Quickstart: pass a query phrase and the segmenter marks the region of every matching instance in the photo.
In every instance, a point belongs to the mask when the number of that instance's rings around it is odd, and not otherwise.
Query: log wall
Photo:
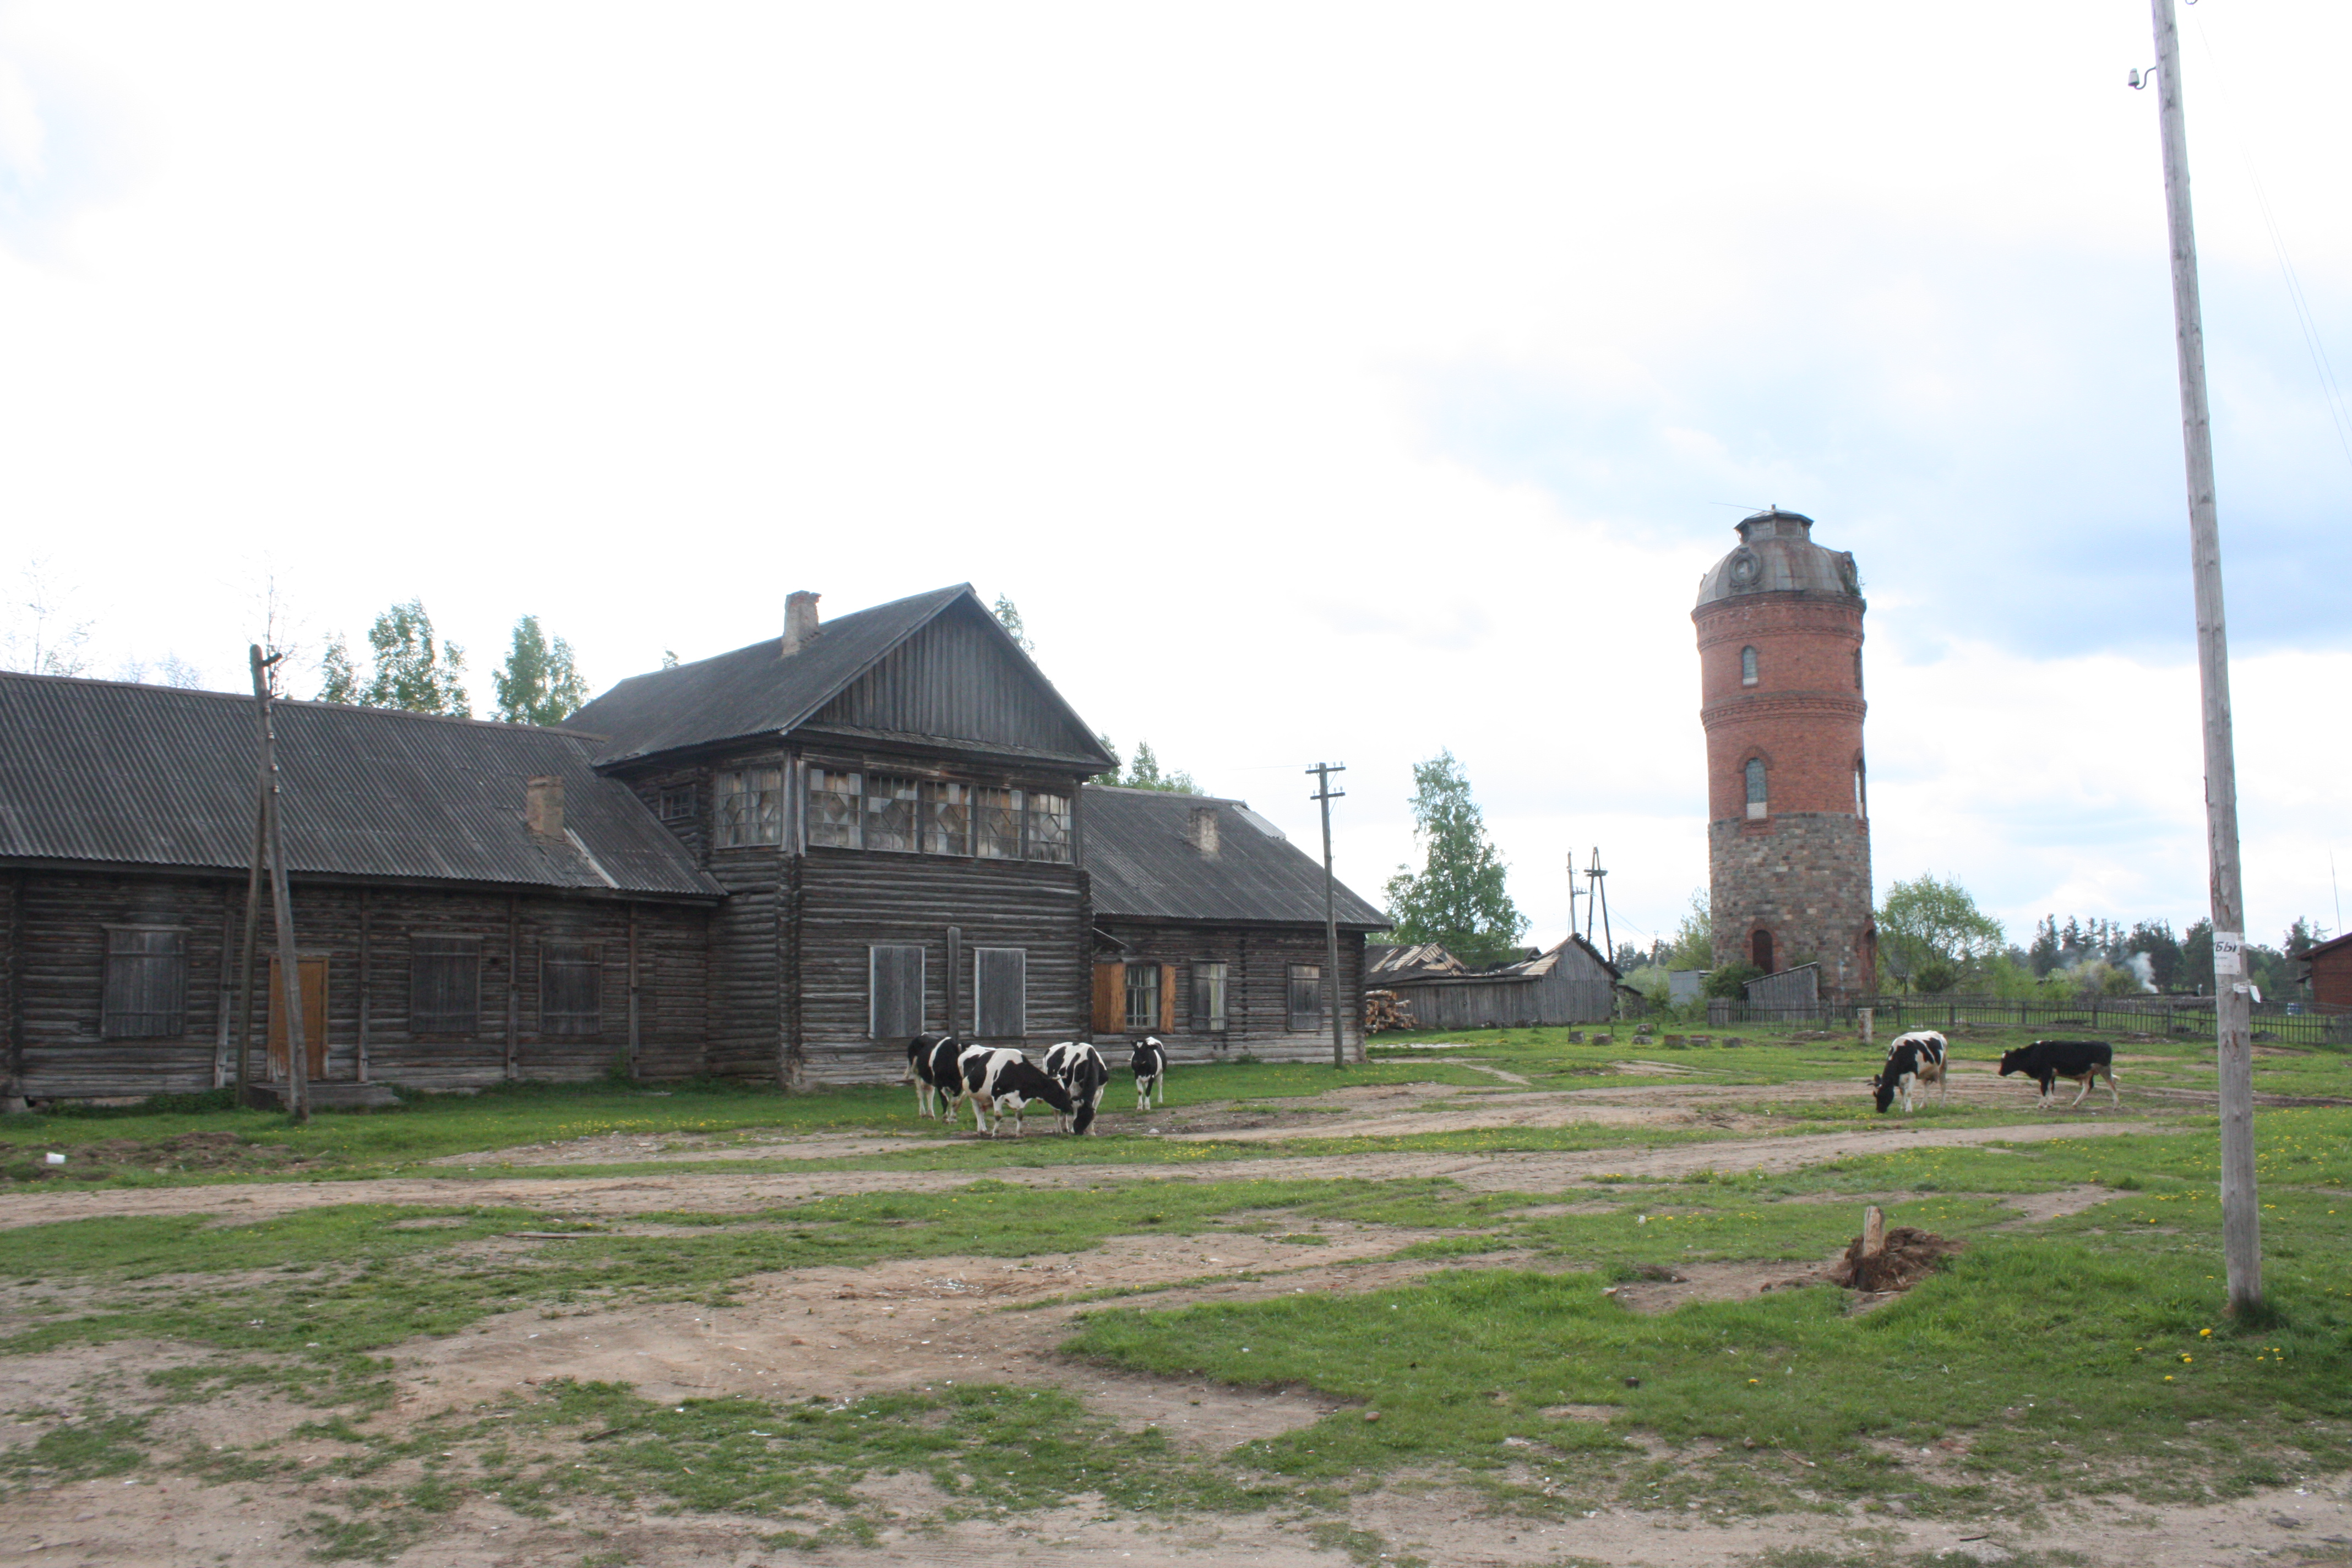
[[[1175,1062],[1227,1059],[1248,1056],[1265,1060],[1330,1060],[1331,1038],[1328,1018],[1316,1031],[1293,1032],[1288,1026],[1288,970],[1292,963],[1323,965],[1328,962],[1326,933],[1320,926],[1244,925],[1205,922],[1143,922],[1097,916],[1095,924],[1127,946],[1125,952],[1096,956],[1123,962],[1154,962],[1176,966],[1183,994],[1178,998],[1174,1030],[1154,1030]],[[1362,1012],[1364,943],[1361,931],[1339,932],[1339,994],[1349,1060],[1363,1060]],[[1228,965],[1227,1030],[1220,1036],[1194,1028],[1191,1015],[1191,964],[1221,962]],[[1110,1055],[1114,1046],[1123,1049],[1141,1034],[1095,1032],[1090,1037]]]
[[[291,889],[300,952],[328,958],[327,1079],[383,1081],[429,1089],[472,1087],[514,1079],[596,1079],[628,1063],[631,904],[619,900],[307,883],[297,878]],[[88,1098],[206,1090],[233,1079],[234,991],[246,892],[240,879],[26,872],[16,875],[7,895],[5,962],[12,1092],[34,1098]],[[640,1076],[668,1077],[702,1070],[709,911],[698,906],[635,904]],[[105,1039],[101,1031],[107,926],[175,926],[187,933],[184,1030],[168,1039]],[[417,1035],[409,1029],[411,935],[473,937],[481,949],[478,1029],[465,1036]],[[551,941],[597,943],[602,972],[599,1034],[557,1037],[540,1030],[538,980],[542,944]],[[267,1078],[267,995],[257,1001],[247,1072],[253,1082]],[[273,916],[264,888],[256,989],[267,990]],[[365,997],[361,989],[362,920],[366,928]]]

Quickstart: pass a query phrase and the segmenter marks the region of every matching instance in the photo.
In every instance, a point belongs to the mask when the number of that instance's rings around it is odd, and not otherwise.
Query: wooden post
[[[228,1058],[236,998],[236,954],[234,943],[237,929],[232,884],[224,883],[221,936],[215,1026],[215,1090],[226,1086],[228,1079]]]
[[[2252,1126],[2249,984],[2243,967],[2243,902],[2234,772],[2234,751],[2216,498],[2177,26],[2173,0],[2152,0],[2164,171],[2169,233],[2201,698],[2208,849],[2216,985],[2216,1026],[2220,1095],[2224,1263],[2229,1307],[2233,1312],[2257,1310],[2262,1304],[2260,1224]]]
[[[266,766],[260,773],[257,790],[255,825],[243,922],[239,965],[237,1032],[233,1079],[238,1103],[242,1106],[247,1078],[255,1019],[255,973],[258,931],[258,915],[267,843],[268,779]]]
[[[6,1095],[10,1110],[25,1110],[26,1029],[24,936],[24,876],[20,874],[10,879],[8,921],[9,935],[7,1036],[8,1078]]]
[[[355,1054],[355,1080],[362,1083],[369,1081],[370,1016],[369,1005],[372,976],[371,912],[368,890],[363,887],[358,891],[359,915],[357,976],[357,1012]]]
[[[961,933],[960,927],[950,926],[946,929],[946,952],[947,973],[944,988],[946,1010],[942,1031],[950,1036],[959,1035],[960,991]]]
[[[266,834],[278,960],[280,1003],[284,1007],[288,1026],[288,1108],[296,1124],[308,1123],[309,1105],[306,1035],[302,1009],[300,964],[290,905],[289,885],[283,842],[281,803],[268,678],[269,664],[258,645],[250,646],[249,658],[260,733],[262,765],[267,785],[264,795]]]
[[[1857,1009],[1860,1042],[1866,1044],[1873,1043],[1874,1008],[1865,1006]]]
[[[627,908],[627,966],[626,987],[627,1009],[627,1074],[633,1081],[641,1075],[641,1059],[639,921],[637,906],[632,902]]]
[[[519,899],[509,895],[508,913],[508,945],[504,1076],[509,1082],[517,1079],[519,1058]]]
[[[1319,763],[1305,771],[1318,778],[1318,793],[1311,797],[1320,803],[1323,850],[1327,938],[1327,971],[1335,1068],[1345,1067],[1344,1033],[1335,910],[1335,886],[1330,823],[1330,800],[1344,796],[1345,792],[1331,790],[1329,774],[1345,771],[1345,765]]]
[[[1885,1225],[1884,1212],[1878,1205],[1870,1205],[1865,1208],[1862,1238],[1862,1255],[1865,1258],[1875,1257],[1884,1251],[1885,1245]]]

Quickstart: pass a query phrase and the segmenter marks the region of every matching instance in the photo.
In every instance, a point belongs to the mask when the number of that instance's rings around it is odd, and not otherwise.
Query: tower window
[[[1740,654],[1740,677],[1742,686],[1753,686],[1759,683],[1759,657],[1757,649],[1751,645],[1742,648]]]
[[[1863,760],[1858,758],[1854,765],[1853,775],[1855,809],[1857,816],[1867,817],[1866,785],[1866,767]]]
[[[1853,650],[1853,683],[1857,691],[1862,690],[1864,686],[1863,676],[1863,658],[1862,650],[1858,647]]]
[[[1745,765],[1745,783],[1747,816],[1751,819],[1761,819],[1769,816],[1766,765],[1760,758],[1750,758]]]
[[[1750,962],[1759,969],[1768,974],[1777,973],[1774,958],[1774,941],[1769,930],[1760,928],[1752,932],[1750,945]]]

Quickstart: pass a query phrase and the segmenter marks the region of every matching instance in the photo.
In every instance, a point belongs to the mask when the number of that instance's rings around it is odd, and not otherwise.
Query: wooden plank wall
[[[1327,963],[1325,932],[1320,926],[1246,926],[1212,923],[1144,922],[1097,915],[1095,923],[1129,947],[1119,960],[1174,964],[1186,994],[1179,998],[1174,1032],[1155,1031],[1175,1061],[1222,1059],[1250,1056],[1265,1060],[1330,1060],[1331,1040],[1328,1020],[1319,1030],[1296,1034],[1288,1027],[1287,986],[1290,964]],[[1218,961],[1228,964],[1228,1030],[1221,1037],[1191,1027],[1190,965]],[[1340,995],[1349,1059],[1363,1060],[1361,1005],[1364,946],[1361,932],[1340,932]],[[1123,1050],[1137,1035],[1097,1033],[1091,1037],[1109,1054],[1114,1046]]]
[[[511,901],[502,894],[376,888],[365,890],[370,953],[366,1037],[369,1079],[425,1089],[479,1087],[512,1077],[574,1080],[601,1077],[625,1058],[627,1045],[628,908],[619,900],[522,897]],[[233,978],[236,954],[223,949],[242,926],[243,882],[214,879],[34,873],[23,874],[9,937],[10,967],[21,966],[23,1032],[22,1093],[37,1098],[84,1098],[203,1090],[215,1087],[225,973]],[[637,906],[642,1077],[699,1072],[706,1026],[707,910],[651,903]],[[160,924],[185,929],[188,958],[184,1034],[171,1040],[110,1040],[100,1037],[106,930],[108,924]],[[298,879],[292,890],[300,951],[328,956],[327,1079],[350,1082],[359,1075],[361,889],[307,886]],[[479,1030],[470,1037],[415,1037],[408,1029],[409,934],[478,937],[482,952]],[[539,1032],[537,981],[539,945],[546,940],[594,942],[603,947],[602,1034],[549,1038]],[[265,1005],[257,1005],[247,1075],[265,1077]],[[260,923],[262,952],[274,946],[266,889]],[[506,1035],[510,977],[519,1027],[510,1048]],[[257,964],[257,984],[267,985],[267,963]]]
[[[1525,979],[1400,984],[1393,987],[1420,1028],[1432,1031],[1507,1027],[1526,1027],[1604,1022],[1614,1016],[1616,999],[1613,984],[1603,968],[1572,946],[1545,976]]]
[[[925,948],[925,1025],[932,1030],[947,1027],[947,928],[959,927],[962,932],[958,1025],[971,1029],[973,948],[1014,947],[1027,951],[1027,1045],[1039,1047],[1082,1036],[1088,1019],[1086,879],[1076,866],[813,849],[799,861],[803,884],[798,938],[800,1024],[809,1080],[820,1082],[890,1082],[904,1073],[906,1040],[874,1041],[868,1037],[868,948],[877,943],[918,943]]]

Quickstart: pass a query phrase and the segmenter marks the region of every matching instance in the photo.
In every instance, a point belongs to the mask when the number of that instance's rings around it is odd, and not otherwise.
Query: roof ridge
[[[559,734],[599,742],[607,737],[594,731],[560,725],[536,725],[492,718],[433,713],[360,703],[342,703],[279,695],[272,699],[273,706],[381,714],[390,718],[481,726],[513,731]],[[161,686],[150,682],[0,669],[0,678],[163,693],[247,704],[254,700],[250,694],[209,688]]]

